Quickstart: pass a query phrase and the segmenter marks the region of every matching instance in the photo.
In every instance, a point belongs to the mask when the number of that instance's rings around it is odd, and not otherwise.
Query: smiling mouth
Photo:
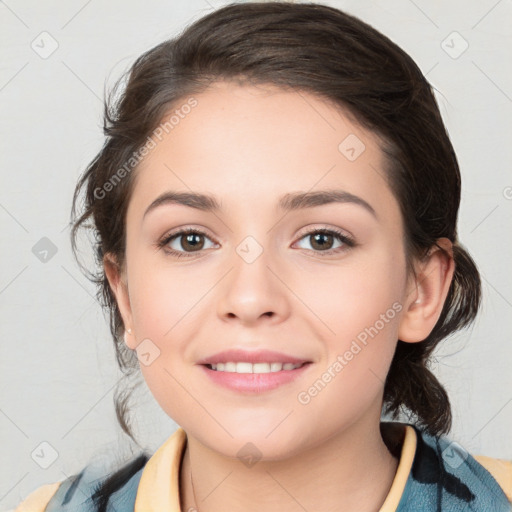
[[[307,362],[295,364],[293,363],[269,362],[249,363],[251,362],[225,362],[227,363],[207,364],[205,365],[208,369],[219,372],[235,373],[242,374],[263,374],[294,370],[311,363]]]

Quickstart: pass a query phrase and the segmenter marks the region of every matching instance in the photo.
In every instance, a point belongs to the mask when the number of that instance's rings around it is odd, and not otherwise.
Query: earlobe
[[[405,298],[405,305],[399,328],[398,337],[402,341],[411,343],[423,341],[431,332],[440,317],[452,280],[455,266],[453,257],[452,242],[446,238],[442,238],[437,241],[437,246],[433,246],[423,260],[417,263],[416,274],[412,280],[412,289]]]
[[[134,337],[129,326],[132,326],[132,316],[126,279],[119,267],[119,265],[115,257],[111,253],[106,253],[103,259],[104,270],[111,289],[114,295],[126,329],[130,331],[130,335],[128,337],[125,332],[124,338],[126,345],[130,348],[134,348],[130,345],[134,345]]]
[[[126,329],[123,335],[124,341],[126,346],[132,350],[136,349],[135,341],[133,337],[132,329],[130,328]]]

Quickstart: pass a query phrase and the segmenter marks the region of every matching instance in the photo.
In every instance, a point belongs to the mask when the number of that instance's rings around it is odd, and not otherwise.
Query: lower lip
[[[205,365],[201,365],[201,367],[208,377],[217,384],[235,391],[249,393],[260,393],[272,390],[293,381],[302,375],[311,365],[311,363],[306,363],[302,366],[293,370],[283,370],[275,372],[257,374],[251,373],[243,373],[216,371],[209,368]]]

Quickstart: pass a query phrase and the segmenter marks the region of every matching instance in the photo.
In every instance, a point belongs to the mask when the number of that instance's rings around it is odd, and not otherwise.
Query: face
[[[125,325],[133,330],[126,340],[131,349],[137,348],[143,375],[157,402],[170,417],[203,444],[232,457],[249,440],[269,459],[283,458],[314,445],[371,416],[379,419],[384,382],[395,348],[402,314],[408,297],[402,221],[399,206],[384,177],[384,158],[374,135],[355,124],[340,111],[308,93],[219,82],[194,98],[197,102],[149,152],[138,169],[127,213],[126,266],[121,278],[128,288],[117,293]],[[249,352],[274,351],[307,363],[297,369],[259,375],[219,372],[198,363],[232,348]],[[153,203],[165,193],[197,193],[215,197],[219,209],[202,209],[164,199]],[[337,202],[294,200],[294,194],[315,194],[321,191],[338,191]],[[259,362],[283,362],[277,355],[263,355]],[[228,360],[244,362],[243,356],[234,356]]]

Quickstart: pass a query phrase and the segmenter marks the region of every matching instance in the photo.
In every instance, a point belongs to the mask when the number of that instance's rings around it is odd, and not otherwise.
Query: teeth
[[[274,363],[270,363],[270,371],[273,372],[280,371],[282,368],[282,363],[276,362],[272,362]]]
[[[236,362],[236,367],[234,371],[237,373],[252,373],[253,371],[253,366],[251,363],[243,362]]]
[[[271,371],[271,363],[267,363],[263,362],[264,363],[255,363],[251,365],[252,369],[252,373],[270,373]],[[273,371],[279,371],[279,368],[280,364],[278,363],[274,363],[276,370]]]
[[[266,373],[277,372],[283,370],[292,370],[301,367],[302,363],[295,364],[291,363],[270,362],[254,363],[254,364],[247,362],[228,362],[224,363],[212,364],[210,366],[212,370],[218,371],[242,373]]]
[[[226,364],[225,362],[225,367],[224,371],[229,372],[236,372],[236,363],[231,362],[227,362]]]

